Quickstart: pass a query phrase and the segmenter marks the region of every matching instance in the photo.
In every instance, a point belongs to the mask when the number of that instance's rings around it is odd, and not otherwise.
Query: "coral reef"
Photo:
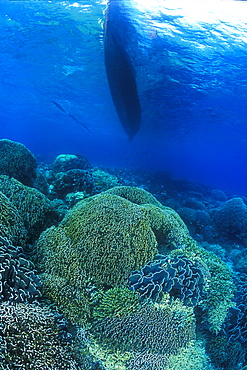
[[[90,321],[91,317],[91,306],[90,297],[87,293],[88,288],[85,283],[84,286],[80,285],[80,288],[71,284],[68,284],[68,280],[55,274],[50,274],[44,273],[40,275],[42,283],[41,290],[44,296],[44,297],[48,298],[51,302],[55,302],[58,307],[72,324],[79,324],[84,326]]]
[[[36,176],[36,172],[37,164],[36,160],[32,153],[22,144],[6,139],[2,139],[0,142],[0,174],[8,175],[15,178],[21,182],[26,185],[32,186],[34,180]]]
[[[18,211],[4,194],[0,190],[0,235],[6,237],[15,245],[19,245],[24,246],[26,242],[27,238],[27,231],[24,225],[24,223]]]
[[[191,261],[182,255],[178,255],[177,257],[173,258],[163,256],[159,256],[159,260],[153,262],[149,262],[139,271],[133,271],[129,278],[129,285],[131,290],[139,292],[141,299],[149,298],[156,301],[162,298],[162,293],[168,293],[172,297],[180,299],[185,305],[191,305],[195,306],[199,304],[203,298],[204,282],[204,278],[202,270],[202,267],[198,261]]]
[[[57,196],[59,198],[64,199],[68,193],[85,191],[88,194],[92,195],[97,192],[94,177],[91,171],[87,170],[76,169],[72,169],[65,172],[61,172],[57,174],[53,183],[53,191]]]
[[[40,284],[39,278],[34,274],[32,263],[27,260],[23,257],[22,248],[12,246],[8,240],[0,236],[0,302],[4,301],[15,302],[32,302],[40,297],[41,295],[38,289],[38,287]]]
[[[202,342],[198,341],[192,341],[188,346],[180,349],[179,353],[175,355],[171,355],[169,358],[169,363],[165,370],[182,370],[180,369],[187,370],[214,370],[214,368],[211,364],[210,360],[204,349]]]
[[[83,270],[83,262],[79,259],[79,255],[73,248],[70,239],[66,237],[65,233],[61,228],[57,228],[53,226],[41,234],[37,247],[36,264],[43,273],[41,274],[42,286],[42,291],[46,297],[57,304],[60,309],[66,314],[67,318],[71,320],[72,324],[78,322],[84,325],[87,322],[90,315],[89,302],[86,292],[88,285],[88,277]]]
[[[96,297],[94,297],[94,301],[99,301],[99,303],[94,307],[93,312],[93,317],[98,319],[101,318],[108,318],[112,316],[125,317],[139,308],[139,295],[134,293],[127,288],[121,287],[116,287],[111,289],[110,289],[105,292],[100,292],[96,294]]]
[[[41,253],[47,253],[46,263],[50,263],[53,266],[58,260],[61,265],[56,267],[61,271],[72,271],[68,263],[76,264],[71,261],[70,254],[77,262],[77,270],[72,274],[79,275],[81,270],[85,271],[85,276],[92,279],[98,287],[111,287],[127,283],[129,273],[134,269],[143,265],[157,253],[157,243],[154,234],[143,216],[142,210],[135,205],[119,197],[103,194],[96,197],[90,198],[86,201],[78,202],[67,215],[58,228],[54,231],[51,240],[51,233],[44,234],[38,242],[37,246]],[[70,240],[70,246],[64,245],[51,247],[61,233],[65,233],[66,237]],[[54,261],[52,254],[49,256],[51,248],[56,250],[56,256]],[[58,255],[66,253],[67,256],[66,260],[62,260]]]
[[[229,342],[227,336],[218,335],[214,336],[208,338],[206,344],[206,351],[210,356],[211,362],[215,365],[216,369],[232,370],[236,370],[243,369],[243,365],[245,362],[246,352],[246,348],[243,348],[239,342]]]
[[[226,237],[237,242],[246,243],[247,237],[247,207],[241,198],[232,198],[224,203],[222,206],[215,210],[215,212],[213,216],[213,220],[218,231],[221,236]]]
[[[139,205],[147,204],[151,204],[157,207],[164,208],[162,205],[152,194],[141,188],[136,187],[132,186],[117,186],[113,188],[112,188],[105,192],[105,194],[109,194],[116,195],[128,200],[133,203]]]
[[[232,272],[228,265],[212,252],[206,250],[195,243],[191,243],[191,244],[182,249],[173,250],[170,255],[173,257],[182,254],[192,261],[199,261],[202,266],[204,266],[204,273],[206,274],[205,281],[206,279],[205,290],[205,297],[200,305],[202,311],[200,321],[206,325],[210,331],[218,333],[221,328],[221,326],[225,319],[229,308],[233,305],[232,299],[233,299],[235,288],[232,276]]]
[[[121,184],[121,183],[117,177],[108,173],[109,172],[104,171],[100,169],[94,169],[93,172],[93,176],[95,180],[96,186],[103,190],[104,191],[114,187],[120,186]]]
[[[4,175],[0,176],[0,186],[2,193],[4,193],[13,206],[16,208],[23,221],[28,234],[27,242],[32,243],[36,239],[37,239],[41,232],[49,226],[51,226],[53,219],[56,215],[53,211],[51,202],[45,195],[41,193],[36,189],[28,187],[23,184],[17,180]]]
[[[160,354],[176,354],[181,347],[188,346],[191,340],[195,339],[195,320],[192,308],[183,306],[181,302],[177,300],[171,303],[165,299],[160,304],[145,304],[140,306],[140,308],[126,316],[122,317],[117,314],[107,317],[95,320],[92,330],[98,340],[110,347],[130,351],[149,351]]]
[[[237,275],[235,279],[236,290],[235,295],[235,301],[236,307],[231,307],[228,312],[226,319],[223,325],[222,331],[228,338],[229,342],[233,342],[238,341],[247,347],[247,274],[242,273]]]
[[[64,328],[64,323],[60,316],[58,316],[46,308],[42,308],[33,304],[25,304],[21,303],[11,304],[5,302],[0,304],[0,322],[1,360],[0,369],[14,370],[18,368],[28,370],[77,370],[81,369],[78,363],[76,354],[73,350],[72,346],[69,342],[70,338]]]
[[[164,370],[169,363],[169,361],[168,356],[163,355],[159,354],[154,354],[147,351],[148,352],[136,352],[133,358],[130,359],[127,364],[127,370],[147,370],[145,369],[152,370]]]
[[[69,154],[59,154],[61,155],[57,156],[53,164],[52,165],[52,170],[55,172],[65,172],[73,169],[77,169],[86,170],[91,168],[92,167],[88,159],[84,156],[79,154],[75,155]]]
[[[142,267],[157,254],[159,243],[162,239],[163,245],[168,246],[172,249],[177,244],[187,243],[189,238],[187,229],[177,214],[168,208],[162,209],[149,204],[143,205],[137,205],[121,197],[105,192],[86,199],[76,204],[67,214],[58,227],[53,227],[42,233],[36,245],[38,266],[42,272],[65,279],[68,285],[79,291],[84,291],[90,281],[99,288],[107,289],[128,284],[128,278],[131,272]],[[54,287],[50,284],[50,297]],[[156,235],[159,238],[157,242]]]

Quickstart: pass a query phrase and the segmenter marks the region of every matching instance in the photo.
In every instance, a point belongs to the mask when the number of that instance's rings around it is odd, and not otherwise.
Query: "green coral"
[[[75,205],[67,214],[58,227],[53,227],[45,231],[40,237],[36,245],[39,269],[43,272],[65,279],[68,285],[80,290],[86,289],[88,283],[92,282],[99,289],[105,290],[115,287],[127,286],[130,273],[143,266],[157,254],[160,240],[167,248],[186,243],[189,237],[187,229],[177,214],[168,208],[162,209],[150,204],[139,205],[119,196],[105,192],[98,195],[85,199]]]
[[[84,290],[83,288],[79,289],[72,285],[68,285],[67,279],[51,274],[45,274],[41,274],[42,288],[42,293],[53,302],[57,303],[56,304],[63,313],[70,321],[73,324],[79,324],[84,326],[87,324],[91,317],[90,303],[89,298],[86,292],[86,287]]]
[[[203,319],[207,321],[210,331],[218,333],[225,318],[228,310],[233,304],[232,300],[234,295],[235,287],[232,278],[232,272],[228,265],[212,252],[204,249],[199,246],[194,242],[190,242],[192,243],[182,250],[177,249],[171,252],[171,256],[175,257],[178,253],[182,253],[191,260],[198,260],[205,268],[205,278],[206,284],[205,288],[206,292],[206,296],[202,303],[203,315]]]
[[[30,243],[34,241],[46,227],[50,226],[52,217],[53,216],[51,202],[45,195],[41,193],[36,189],[26,186],[14,178],[10,178],[5,175],[0,175],[0,186],[2,193],[4,193],[9,200],[18,211],[24,223],[26,229],[28,233],[28,242]]]
[[[157,242],[153,233],[148,223],[145,219],[142,209],[138,206],[122,198],[102,193],[95,197],[90,198],[86,201],[79,202],[68,214],[62,222],[60,226],[71,241],[73,250],[77,253],[77,258],[85,271],[86,275],[92,279],[98,287],[112,287],[127,283],[128,277],[131,271],[141,266],[154,257],[157,252]]]
[[[122,317],[116,314],[96,320],[93,324],[92,330],[98,340],[111,348],[119,349],[123,351],[152,351],[152,353],[169,354],[176,353],[180,348],[188,345],[191,340],[195,339],[195,318],[193,312],[193,308],[183,306],[181,302],[177,300],[172,302],[165,298],[162,303],[150,304],[146,303],[133,312],[126,316]]]
[[[15,178],[24,184],[31,186],[36,176],[36,172],[37,164],[36,160],[32,153],[22,144],[6,139],[2,139],[0,142],[0,174],[8,175]]]
[[[188,229],[180,217],[175,211],[168,207],[164,207],[160,208],[155,206],[151,204],[147,204],[142,206],[142,207],[145,212],[146,219],[148,220],[157,240],[159,253],[163,254],[167,254],[171,249],[178,248],[183,248],[187,245],[190,245],[193,240],[189,235]]]
[[[0,235],[8,239],[15,245],[19,245],[24,246],[26,242],[27,236],[27,232],[24,223],[20,214],[16,208],[2,192],[0,192]]]
[[[94,169],[93,174],[93,176],[95,180],[96,186],[100,187],[102,190],[106,190],[117,186],[121,185],[117,177],[106,172],[102,170],[98,169]]]
[[[124,317],[128,315],[139,307],[139,296],[131,291],[127,288],[117,287],[107,290],[107,292],[103,292],[99,293],[97,299],[100,300],[98,305],[94,308],[93,313],[94,318],[104,318],[114,316],[120,317]]]
[[[47,369],[52,370],[79,370],[80,368],[77,359],[77,355],[72,346],[63,342],[61,337],[62,333],[58,325],[59,321],[55,314],[45,307],[40,307],[35,305],[18,303],[14,305],[5,302],[0,305],[0,335],[1,345],[0,358],[1,360],[0,369],[3,370],[7,369],[12,370],[16,369],[35,370]]]
[[[192,341],[187,348],[182,348],[177,354],[169,356],[169,363],[165,370],[182,370],[180,369],[187,370],[212,370],[214,369],[211,364],[209,359],[201,342],[197,341]]]
[[[240,342],[236,341],[237,342],[229,342],[228,337],[218,335],[208,338],[206,348],[210,356],[212,362],[216,367],[217,369],[232,370],[238,370],[242,369],[243,363],[244,365],[247,349],[242,347]]]
[[[110,189],[105,192],[105,194],[109,194],[116,195],[128,200],[133,203],[139,205],[147,204],[151,204],[157,207],[163,208],[162,204],[150,193],[145,190],[141,188],[129,186],[117,186],[115,187]]]

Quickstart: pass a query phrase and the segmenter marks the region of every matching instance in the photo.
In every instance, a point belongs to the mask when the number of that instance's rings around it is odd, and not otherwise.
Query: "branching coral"
[[[142,305],[135,311],[126,316],[122,317],[112,315],[95,321],[93,326],[93,330],[96,336],[104,343],[111,347],[129,351],[152,351],[153,353],[166,354],[177,353],[178,349],[189,344],[190,341],[195,338],[195,320],[192,308],[183,306],[178,300],[171,303],[164,301],[162,303],[153,305],[147,304]]]
[[[17,369],[34,370],[80,370],[75,353],[64,335],[64,331],[59,328],[60,326],[64,328],[64,324],[60,322],[60,318],[46,308],[42,308],[33,304],[27,304],[17,303],[13,305],[7,302],[0,304],[0,329],[1,351],[2,360],[0,366],[0,370],[13,370]]]
[[[55,178],[53,184],[53,191],[57,196],[59,198],[64,199],[68,193],[85,191],[88,194],[92,195],[96,193],[96,189],[95,180],[91,171],[87,170],[75,169],[71,169],[66,172],[58,173]]]
[[[131,291],[127,288],[116,287],[104,292],[99,292],[95,297],[98,303],[94,308],[93,313],[94,318],[100,319],[101,318],[108,318],[112,316],[122,317],[127,316],[132,312],[133,312],[139,308],[139,296]]]
[[[150,193],[145,190],[141,188],[129,186],[116,186],[106,191],[105,193],[108,194],[116,195],[128,200],[133,203],[139,205],[147,204],[151,204],[158,207],[163,208],[162,204]]]
[[[95,182],[97,186],[98,187],[104,191],[111,188],[116,187],[121,185],[120,181],[119,180],[116,176],[109,174],[109,173],[99,169],[94,169],[93,172],[93,176],[95,180]]]
[[[158,354],[154,354],[149,352],[142,351],[144,352],[139,352],[135,353],[134,357],[129,360],[127,366],[127,370],[147,370],[145,369],[152,370],[164,370],[164,369],[169,363],[169,361],[168,356]]]
[[[88,169],[92,167],[88,159],[84,156],[77,154],[78,155],[64,154],[59,154],[61,155],[57,156],[52,166],[53,171],[56,172],[65,172],[74,169],[79,169],[84,170]]]
[[[214,368],[211,364],[210,360],[204,349],[202,342],[198,341],[192,341],[187,347],[181,348],[179,352],[175,355],[171,355],[169,358],[169,363],[165,370],[182,370],[180,369],[187,370],[214,370]]]

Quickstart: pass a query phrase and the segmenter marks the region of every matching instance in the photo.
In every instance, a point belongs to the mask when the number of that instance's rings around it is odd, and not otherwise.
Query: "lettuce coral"
[[[233,299],[235,288],[230,267],[212,252],[205,249],[199,246],[194,242],[182,249],[173,250],[170,255],[174,257],[182,253],[188,258],[193,261],[197,261],[204,267],[205,281],[205,292],[206,294],[200,305],[202,310],[201,319],[210,331],[217,333],[219,332],[227,314],[228,309],[233,305],[232,299]]]
[[[40,284],[39,278],[34,274],[32,263],[24,258],[23,259],[22,248],[12,246],[8,240],[0,236],[0,302],[4,301],[15,302],[31,302],[39,298],[41,295],[38,289],[38,287]]]
[[[139,271],[133,271],[129,278],[129,285],[131,290],[139,292],[141,299],[149,298],[155,301],[160,300],[163,293],[169,293],[170,297],[178,298],[186,305],[198,305],[202,299],[204,287],[204,276],[200,265],[198,261],[191,261],[182,255],[179,255],[174,258],[159,255],[159,260],[149,262]]]

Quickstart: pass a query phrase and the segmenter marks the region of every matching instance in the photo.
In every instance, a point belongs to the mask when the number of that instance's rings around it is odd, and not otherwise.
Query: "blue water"
[[[0,2],[0,71],[0,137],[22,142],[33,152],[40,161],[53,161],[59,153],[80,153],[87,156],[94,166],[121,167],[132,169],[168,170],[178,177],[207,184],[247,196],[247,176],[246,169],[247,147],[247,21],[247,1],[203,1],[151,0],[123,0],[118,4],[120,11],[119,31],[125,48],[133,63],[142,109],[142,127],[130,144],[120,123],[111,99],[104,68],[103,42],[105,1],[8,1]],[[65,112],[51,102],[56,101]],[[71,115],[83,124],[77,122]],[[83,125],[89,128],[91,134]]]

